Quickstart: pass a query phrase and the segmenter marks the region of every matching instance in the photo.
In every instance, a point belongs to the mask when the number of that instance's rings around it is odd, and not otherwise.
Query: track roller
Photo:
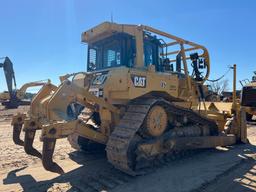
[[[53,155],[56,142],[56,139],[48,138],[43,138],[43,145],[42,158],[42,162],[43,166],[46,170],[60,174],[64,174],[64,171],[57,163],[53,162]]]

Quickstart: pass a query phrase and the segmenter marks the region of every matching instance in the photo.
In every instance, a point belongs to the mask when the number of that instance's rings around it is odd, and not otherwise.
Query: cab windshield
[[[87,71],[92,71],[121,66],[125,66],[130,68],[134,66],[136,54],[135,38],[129,34],[123,33],[118,33],[110,35],[111,36],[95,42],[89,43],[88,48],[88,56]],[[147,67],[154,64],[156,71],[161,72],[173,72],[173,68],[168,62],[164,52],[162,40],[158,39],[157,37],[152,35],[148,33],[144,33],[143,42],[144,55],[143,56],[144,64],[144,68],[149,68]],[[180,72],[179,68],[176,70]]]
[[[87,70],[90,71],[113,67],[124,66],[130,67],[133,65],[135,53],[135,41],[131,36],[127,34],[119,33],[120,34],[112,35],[111,37],[89,44],[88,51],[88,65]]]

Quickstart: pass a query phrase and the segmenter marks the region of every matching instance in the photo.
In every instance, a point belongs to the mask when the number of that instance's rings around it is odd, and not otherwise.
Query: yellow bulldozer
[[[220,109],[216,103],[206,105],[203,84],[208,79],[210,72],[210,60],[208,50],[203,46],[198,44],[145,25],[131,25],[105,22],[82,33],[82,41],[88,45],[87,66],[87,72],[83,72],[62,76],[60,85],[45,84],[31,102],[30,111],[26,114],[18,114],[14,116],[12,121],[13,129],[13,139],[16,144],[24,146],[26,153],[42,158],[42,163],[45,169],[53,172],[64,173],[63,169],[52,160],[57,139],[67,137],[73,147],[81,150],[93,151],[100,147],[105,147],[108,161],[118,169],[132,175],[141,174],[146,167],[150,166],[153,162],[186,150],[202,148],[213,148],[217,146],[225,146],[234,144],[238,142],[246,142],[246,125],[244,109],[234,99],[233,103]],[[43,144],[42,154],[32,146],[36,131],[41,131],[41,140]],[[19,138],[22,128],[25,133],[25,140]]]

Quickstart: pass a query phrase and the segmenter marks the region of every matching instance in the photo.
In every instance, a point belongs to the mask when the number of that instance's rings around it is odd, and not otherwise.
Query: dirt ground
[[[27,107],[22,107],[17,110],[0,110],[0,191],[49,191],[53,192],[66,191],[112,191],[116,192],[143,191],[151,192],[162,191],[174,192],[183,191],[204,192],[219,191],[233,191],[237,192],[244,191],[256,191],[256,125],[248,125],[248,136],[251,144],[242,144],[233,146],[226,148],[220,148],[200,151],[188,156],[168,162],[163,162],[158,168],[143,176],[131,177],[113,168],[107,161],[104,153],[87,154],[73,150],[66,139],[61,139],[57,142],[54,159],[58,163],[64,168],[65,174],[60,175],[44,170],[39,159],[28,155],[24,152],[23,147],[15,145],[12,141],[12,129],[10,123],[12,114],[18,111],[22,112],[27,110]],[[34,145],[37,149],[42,149],[42,144],[39,140],[39,133],[36,137]]]

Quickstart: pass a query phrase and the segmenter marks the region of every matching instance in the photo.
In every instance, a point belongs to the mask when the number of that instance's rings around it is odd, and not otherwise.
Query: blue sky
[[[114,22],[120,23],[139,24],[146,24],[162,30],[206,46],[210,52],[211,64],[211,79],[219,77],[227,70],[227,66],[236,63],[238,66],[238,80],[252,77],[252,71],[256,71],[256,65],[255,61],[256,51],[255,47],[256,43],[256,1],[252,0],[216,0],[212,1],[200,0],[163,0],[153,1],[149,0],[145,1],[133,0],[94,0],[90,1],[84,0],[13,0],[0,0],[0,57],[5,56],[9,56],[13,62],[15,70],[18,87],[27,82],[49,78],[55,83],[59,83],[58,76],[68,73],[86,70],[86,46],[80,42],[81,33],[87,29],[107,20],[109,21],[112,13]],[[0,91],[6,88],[3,71],[0,71]],[[231,89],[232,81],[232,72],[226,77],[230,79],[229,85]]]

